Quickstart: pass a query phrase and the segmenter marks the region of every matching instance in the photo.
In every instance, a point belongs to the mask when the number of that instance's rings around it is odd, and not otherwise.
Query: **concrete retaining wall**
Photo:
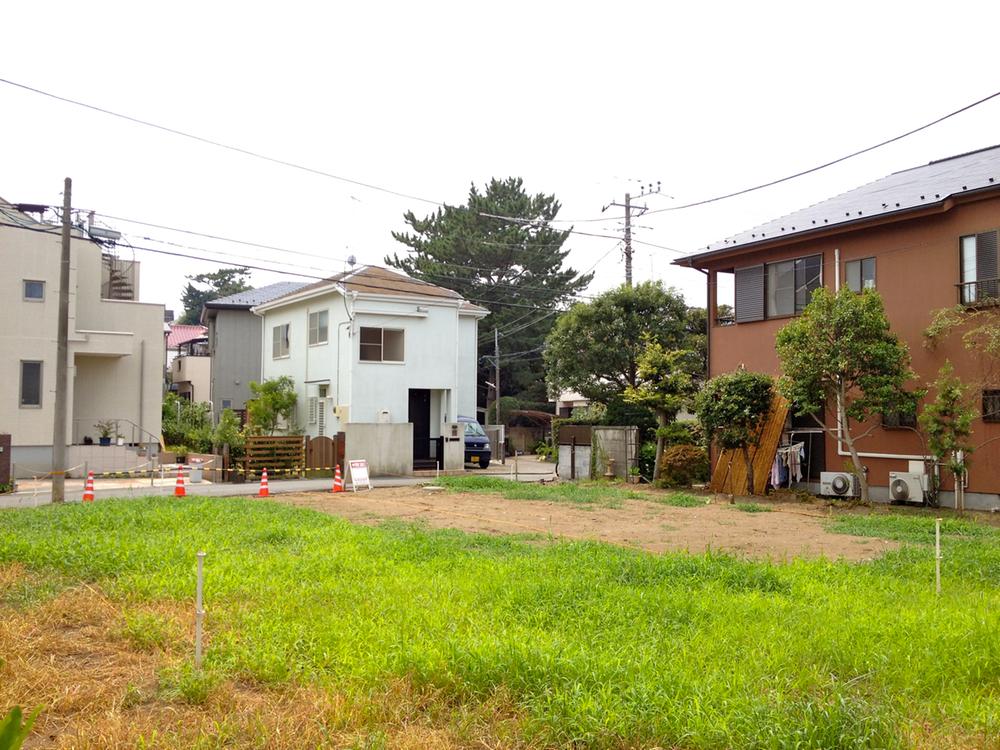
[[[348,423],[345,428],[346,438],[346,461],[364,459],[368,461],[371,476],[407,476],[413,473],[413,426],[409,423],[392,423],[386,424],[364,423]]]
[[[589,444],[575,446],[575,473],[572,471],[573,467],[572,453],[574,449],[573,445],[559,445],[557,473],[560,479],[568,480],[573,479],[589,479],[591,466],[591,448]]]
[[[603,476],[611,465],[609,461],[613,460],[613,474],[619,478],[625,478],[628,474],[630,468],[637,465],[638,451],[638,431],[636,427],[622,426],[624,427],[613,426],[609,427],[593,426],[592,439],[596,457],[596,463],[594,470],[597,478]]]

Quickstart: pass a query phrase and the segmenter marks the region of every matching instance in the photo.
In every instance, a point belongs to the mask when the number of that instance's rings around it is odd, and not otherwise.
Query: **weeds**
[[[509,500],[528,500],[575,504],[584,506],[616,508],[621,506],[623,500],[634,499],[647,499],[647,494],[621,488],[605,482],[559,482],[546,484],[519,482],[497,477],[453,476],[438,478],[435,483],[454,492],[464,492],[498,494]]]
[[[926,545],[910,545],[865,565],[798,559],[784,565],[720,555],[650,554],[589,542],[545,544],[398,524],[360,526],[307,510],[252,500],[192,498],[177,501],[152,498],[0,512],[0,563],[20,562],[30,571],[89,581],[129,607],[193,598],[196,550],[207,550],[205,591],[210,642],[203,674],[184,663],[160,671],[160,699],[205,706],[222,726],[236,719],[215,696],[221,682],[280,686],[334,686],[358,697],[360,714],[366,710],[363,698],[405,681],[415,695],[435,695],[412,710],[429,722],[442,705],[475,717],[499,694],[504,695],[510,744],[524,746],[738,748],[902,748],[914,732],[975,738],[969,746],[992,746],[1000,735],[1000,647],[1000,553],[994,530],[959,523],[945,536],[944,596],[933,595],[933,555]],[[925,521],[856,521],[872,530],[926,537]],[[377,747],[384,735],[375,720],[357,741]]]
[[[656,503],[676,507],[697,507],[706,505],[706,500],[689,493],[676,492],[668,494],[652,493],[643,496],[643,499]]]
[[[742,503],[737,503],[732,507],[742,512],[749,513],[756,513],[771,512],[772,508],[768,506],[752,502],[740,502]]]

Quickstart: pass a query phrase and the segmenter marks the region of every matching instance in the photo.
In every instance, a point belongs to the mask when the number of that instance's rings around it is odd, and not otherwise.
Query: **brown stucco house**
[[[807,304],[812,290],[821,285],[835,291],[845,284],[856,290],[873,286],[882,296],[893,330],[908,344],[921,387],[932,381],[946,358],[952,362],[959,377],[977,388],[977,402],[986,416],[975,421],[974,444],[985,444],[972,456],[965,505],[970,508],[1000,508],[1000,383],[989,377],[982,362],[967,352],[956,334],[933,349],[925,347],[923,334],[935,310],[961,304],[972,307],[996,304],[1000,299],[997,231],[1000,226],[1000,145],[898,172],[711,245],[674,263],[702,271],[706,277],[709,317],[709,373],[713,376],[745,366],[748,370],[780,374],[774,346],[775,333]],[[870,480],[872,499],[890,500],[890,472],[919,471],[924,452],[919,435],[891,415],[859,445]],[[789,417],[784,440],[805,443],[804,481],[817,491],[822,471],[842,471],[847,461],[846,449],[818,430],[810,417]],[[717,280],[732,273],[735,290],[734,300],[718,299]],[[952,478],[943,470],[941,503],[954,504]],[[719,302],[733,302],[734,316],[722,320],[716,311]],[[827,413],[827,424],[836,424],[834,415]]]

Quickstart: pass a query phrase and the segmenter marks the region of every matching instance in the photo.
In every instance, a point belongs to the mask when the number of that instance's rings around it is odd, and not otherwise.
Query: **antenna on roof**
[[[347,261],[348,265],[352,267],[353,268],[357,261],[355,256],[352,254],[348,256]]]

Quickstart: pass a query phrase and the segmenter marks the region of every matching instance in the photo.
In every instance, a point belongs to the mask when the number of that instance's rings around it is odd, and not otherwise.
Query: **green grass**
[[[401,678],[455,705],[478,706],[502,689],[517,708],[519,742],[561,747],[794,748],[894,748],[907,746],[908,731],[923,724],[979,738],[971,746],[992,746],[1000,737],[1000,555],[993,531],[946,536],[943,596],[934,596],[932,550],[915,544],[868,564],[797,560],[784,565],[718,555],[648,554],[598,543],[568,542],[540,545],[516,539],[422,529],[398,523],[372,529],[303,509],[253,500],[189,498],[182,500],[144,498],[0,512],[0,563],[18,561],[47,575],[89,581],[129,607],[164,598],[193,603],[196,550],[207,550],[205,591],[210,642],[203,676],[183,666],[160,673],[161,698],[205,704],[218,680],[226,678],[277,685],[296,683],[325,685],[362,694]]]
[[[772,508],[768,506],[752,502],[743,502],[737,503],[733,506],[737,510],[747,513],[756,513],[771,512]]]
[[[605,482],[560,482],[547,484],[518,482],[498,477],[480,476],[447,476],[436,479],[434,483],[454,492],[464,492],[498,494],[509,500],[533,500],[575,504],[585,506],[618,508],[625,499],[648,499],[646,494],[627,489]]]
[[[643,495],[643,499],[656,503],[666,505],[677,507],[697,507],[706,505],[705,499],[689,493],[678,492],[664,494],[660,493],[651,493]]]
[[[907,542],[933,544],[935,539],[935,517],[922,512],[918,514],[903,514],[882,512],[863,515],[845,514],[827,523],[827,529],[835,533],[841,533],[859,536],[871,536]],[[942,538],[960,540],[978,539],[996,542],[1000,541],[1000,528],[990,526],[970,520],[955,518],[943,518],[941,526]]]

